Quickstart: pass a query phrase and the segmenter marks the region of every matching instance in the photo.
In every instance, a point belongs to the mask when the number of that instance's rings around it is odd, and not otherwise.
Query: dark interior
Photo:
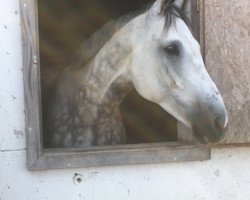
[[[129,12],[145,8],[152,0],[48,0],[38,0],[38,14],[39,26],[40,48],[40,61],[42,69],[59,65],[67,65],[74,51],[83,41],[109,21],[125,14]],[[138,143],[146,143],[172,141],[177,141],[177,122],[174,118],[159,107],[159,106],[147,101],[137,94],[138,93],[133,89],[120,106],[127,134],[129,144]]]

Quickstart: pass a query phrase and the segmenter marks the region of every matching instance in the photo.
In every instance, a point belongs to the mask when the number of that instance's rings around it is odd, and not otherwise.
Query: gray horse
[[[62,68],[58,67],[43,72],[44,110],[44,131],[47,135],[48,141],[44,142],[46,147],[86,147],[100,145],[126,144],[126,135],[119,109],[119,105],[129,92],[134,87],[139,94],[146,99],[157,104],[187,126],[193,129],[194,136],[198,142],[203,144],[220,142],[223,138],[225,129],[227,125],[227,113],[222,99],[217,88],[209,76],[205,68],[200,51],[200,47],[190,31],[186,18],[176,2],[169,0],[157,0],[149,9],[136,15],[130,14],[108,24],[83,43],[76,52],[69,66]]]

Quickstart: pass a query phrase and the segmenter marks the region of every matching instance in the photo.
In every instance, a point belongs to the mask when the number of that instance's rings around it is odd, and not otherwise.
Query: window
[[[94,146],[83,148],[47,148],[46,141],[49,137],[44,130],[45,114],[43,88],[41,91],[41,74],[44,69],[57,65],[64,65],[70,62],[74,49],[93,33],[110,20],[145,6],[150,1],[144,0],[132,1],[104,0],[87,1],[85,0],[57,0],[49,1],[21,0],[22,22],[23,54],[26,115],[28,166],[30,170],[42,169],[63,168],[93,166],[140,164],[179,161],[206,160],[210,158],[210,149],[200,146],[180,142],[183,136],[179,132],[186,132],[181,129],[176,120],[160,108],[145,100],[137,94],[135,90],[132,90],[122,103],[120,109],[121,109],[128,140],[128,144],[111,146]],[[203,26],[202,15],[203,0],[198,6],[196,1],[192,1],[190,18],[196,38],[201,41],[202,50],[204,50]],[[134,127],[130,122],[131,117],[139,121]],[[133,105],[141,105],[139,110],[134,113]],[[89,12],[91,9],[96,9],[95,12]],[[153,119],[151,113],[155,114]],[[168,124],[166,127],[166,120]]]

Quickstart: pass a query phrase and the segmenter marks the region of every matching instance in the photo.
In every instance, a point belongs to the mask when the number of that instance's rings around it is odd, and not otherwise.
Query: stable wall
[[[99,200],[172,200],[187,200],[191,199],[204,200],[249,200],[250,196],[250,148],[225,148],[212,150],[212,160],[201,162],[169,163],[163,164],[108,167],[61,170],[35,171],[31,172],[26,169],[26,154],[24,112],[21,41],[19,0],[0,0],[0,39],[1,43],[0,54],[0,200],[41,200],[48,199],[55,200],[59,199],[66,200],[72,199]],[[82,182],[79,183],[74,179],[75,173],[81,174]]]

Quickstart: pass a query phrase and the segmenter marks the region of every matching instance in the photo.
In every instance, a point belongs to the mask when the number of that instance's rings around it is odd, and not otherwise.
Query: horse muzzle
[[[227,127],[227,113],[225,112],[220,113],[222,114],[217,115],[211,119],[210,120],[206,117],[203,117],[201,116],[195,119],[194,122],[192,126],[193,131],[193,135],[197,142],[201,144],[214,144],[222,142],[225,138],[225,134]]]

